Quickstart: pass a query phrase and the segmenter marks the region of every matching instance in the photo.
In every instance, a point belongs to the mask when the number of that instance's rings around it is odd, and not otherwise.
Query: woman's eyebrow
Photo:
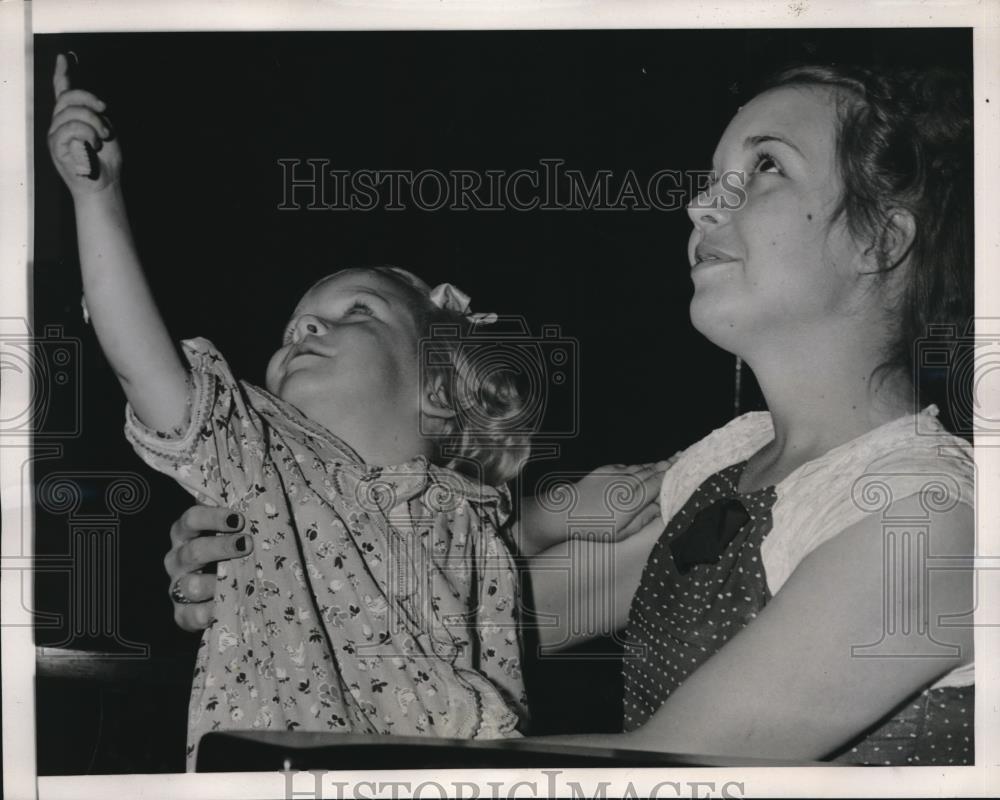
[[[777,134],[758,134],[747,136],[743,142],[743,146],[744,152],[762,144],[774,142],[785,145],[797,153],[801,158],[805,160],[805,155],[793,142]],[[713,157],[711,170],[718,175],[720,170],[717,164],[717,159]]]
[[[760,134],[746,137],[743,144],[744,150],[749,150],[761,144],[776,142],[784,145],[795,151],[798,155],[804,159],[805,157],[801,150],[793,143],[789,140],[783,137],[773,134]]]

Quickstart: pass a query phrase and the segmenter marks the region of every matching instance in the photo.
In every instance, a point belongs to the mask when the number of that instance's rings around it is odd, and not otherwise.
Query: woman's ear
[[[421,414],[428,422],[436,423],[435,427],[444,427],[447,422],[456,416],[456,412],[449,401],[448,395],[444,388],[444,380],[439,375],[432,383],[425,388],[421,398],[420,408]]]
[[[915,239],[916,225],[913,215],[905,209],[893,209],[889,215],[888,220],[881,234],[878,249],[882,262],[878,267],[883,270],[897,267],[905,260],[912,248]]]

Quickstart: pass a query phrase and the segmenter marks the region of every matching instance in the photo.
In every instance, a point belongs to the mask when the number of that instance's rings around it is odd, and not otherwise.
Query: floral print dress
[[[215,730],[298,730],[472,738],[516,737],[527,713],[520,657],[517,584],[511,551],[502,535],[509,512],[509,495],[418,458],[395,467],[368,467],[348,445],[270,393],[235,379],[219,352],[205,339],[183,342],[191,369],[190,418],[182,428],[168,433],[149,430],[127,408],[126,435],[146,464],[173,477],[200,501],[240,510],[255,544],[251,555],[219,564],[214,621],[204,633],[196,662],[189,713],[188,768],[193,770],[200,736]]]

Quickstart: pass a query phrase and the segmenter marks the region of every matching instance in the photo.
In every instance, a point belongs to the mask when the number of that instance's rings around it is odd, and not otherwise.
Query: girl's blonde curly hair
[[[432,462],[493,486],[500,486],[515,477],[529,454],[533,423],[527,416],[528,404],[518,384],[518,371],[512,366],[503,366],[503,359],[491,358],[489,341],[476,345],[473,333],[478,323],[469,317],[467,312],[437,305],[431,298],[431,288],[412,272],[392,266],[362,268],[395,282],[403,292],[417,328],[419,366],[424,391],[433,394],[441,405],[453,410],[455,415],[443,421],[442,430],[430,437],[434,446]]]

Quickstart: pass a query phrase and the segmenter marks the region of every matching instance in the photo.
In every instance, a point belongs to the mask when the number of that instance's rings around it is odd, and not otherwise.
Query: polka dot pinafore
[[[716,473],[703,482],[680,511],[674,515],[651,552],[632,603],[625,632],[624,677],[624,730],[630,731],[642,726],[670,694],[696,669],[753,619],[770,598],[759,549],[771,526],[770,510],[776,496],[772,486],[744,494],[737,491],[745,460]],[[746,510],[738,528],[727,532],[733,537],[716,563],[695,563],[681,575],[671,548],[701,513],[728,500],[736,500]]]
[[[632,603],[625,632],[623,730],[632,731],[643,725],[683,681],[756,617],[772,597],[761,552],[762,543],[772,529],[772,508],[777,497],[773,486],[742,493],[737,488],[746,462],[740,461],[709,476],[670,521],[651,552]],[[901,704],[883,719],[830,757],[836,763],[859,765],[961,765],[974,763],[974,686],[926,688]],[[707,547],[693,542],[712,538],[719,538]]]

